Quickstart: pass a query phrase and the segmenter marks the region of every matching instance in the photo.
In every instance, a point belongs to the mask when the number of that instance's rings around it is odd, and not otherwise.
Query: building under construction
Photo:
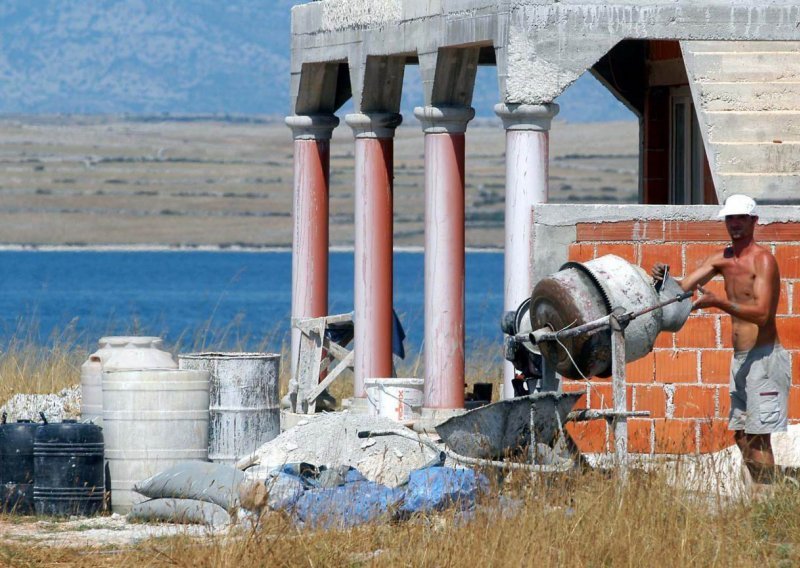
[[[777,323],[784,346],[793,351],[794,375],[800,367],[800,210],[789,205],[800,197],[800,6],[787,0],[766,3],[682,0],[614,2],[535,0],[323,0],[292,9],[292,110],[287,120],[295,139],[293,317],[327,316],[329,143],[340,107],[352,98],[355,111],[345,117],[355,143],[355,348],[355,399],[364,397],[364,379],[391,376],[392,366],[393,134],[403,118],[399,112],[404,72],[421,72],[424,96],[414,113],[425,134],[425,326],[424,419],[437,420],[464,406],[464,240],[465,138],[475,112],[471,105],[477,66],[496,66],[501,99],[494,108],[506,131],[505,307],[511,311],[530,295],[534,283],[570,259],[581,261],[612,253],[644,266],[667,261],[679,277],[728,240],[723,224],[715,221],[718,203],[732,193],[747,193],[764,205],[757,239],[771,245],[781,267],[782,291]],[[630,451],[642,453],[711,452],[733,443],[727,431],[730,319],[716,312],[695,312],[678,334],[660,334],[651,353],[627,367],[629,409],[650,411],[649,417],[629,419]],[[640,205],[548,205],[548,131],[559,109],[553,100],[588,70],[640,118]],[[583,451],[605,451],[612,435],[603,421],[575,424],[571,433]],[[609,381],[591,380],[584,407],[609,408],[611,399]],[[800,420],[800,386],[792,386],[789,417]],[[293,337],[293,361],[297,360],[298,336]],[[512,371],[506,368],[506,395]]]

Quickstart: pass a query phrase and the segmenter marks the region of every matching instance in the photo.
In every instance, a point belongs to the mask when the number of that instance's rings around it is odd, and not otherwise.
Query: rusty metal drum
[[[629,311],[637,311],[658,304],[660,300],[650,278],[644,270],[615,255],[607,255],[584,263],[570,262],[563,265],[560,271],[541,280],[534,288],[531,298],[530,316],[533,329],[549,327],[556,331],[581,325],[608,315],[617,306]],[[592,334],[539,345],[543,356],[564,377],[576,379],[598,376],[605,377],[611,374],[611,350],[610,331],[605,330]],[[632,321],[625,332],[627,362],[636,361],[650,352],[661,329],[662,312],[659,308]]]
[[[279,354],[230,352],[226,353],[204,353],[184,354],[178,355],[179,369],[204,370],[210,372],[208,458],[214,462],[234,465],[238,459],[251,453],[280,434],[279,381],[280,359]]]

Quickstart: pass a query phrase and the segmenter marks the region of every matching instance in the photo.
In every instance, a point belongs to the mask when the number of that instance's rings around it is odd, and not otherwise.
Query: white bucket
[[[406,424],[416,421],[420,418],[420,413],[423,402],[423,379],[407,378],[369,378],[364,381],[370,415],[385,417]]]

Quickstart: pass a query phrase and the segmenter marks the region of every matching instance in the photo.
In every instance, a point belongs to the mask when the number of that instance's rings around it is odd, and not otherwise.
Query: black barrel
[[[34,498],[33,494],[34,472],[34,436],[39,425],[28,420],[0,424],[0,510],[7,513],[30,514],[34,513]]]
[[[95,514],[102,509],[104,494],[104,446],[102,429],[94,424],[80,424],[73,421],[65,421],[61,423],[42,424],[37,428],[34,444],[34,498],[35,510],[38,515],[59,516],[77,515],[86,516]]]

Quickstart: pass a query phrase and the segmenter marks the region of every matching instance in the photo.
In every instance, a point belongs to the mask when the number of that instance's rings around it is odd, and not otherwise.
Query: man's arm
[[[718,274],[718,270],[715,267],[715,261],[720,260],[722,256],[722,252],[706,259],[703,264],[682,280],[675,280],[685,292],[693,290],[705,284]],[[663,279],[666,266],[662,263],[657,263],[653,268],[651,272],[653,278],[659,280]]]
[[[775,295],[778,278],[778,270],[776,260],[770,255],[762,255],[756,261],[755,279],[753,283],[753,304],[741,304],[700,289],[703,294],[693,305],[693,309],[717,308],[722,310],[734,317],[757,325],[761,327],[767,324],[773,314],[773,299]]]

